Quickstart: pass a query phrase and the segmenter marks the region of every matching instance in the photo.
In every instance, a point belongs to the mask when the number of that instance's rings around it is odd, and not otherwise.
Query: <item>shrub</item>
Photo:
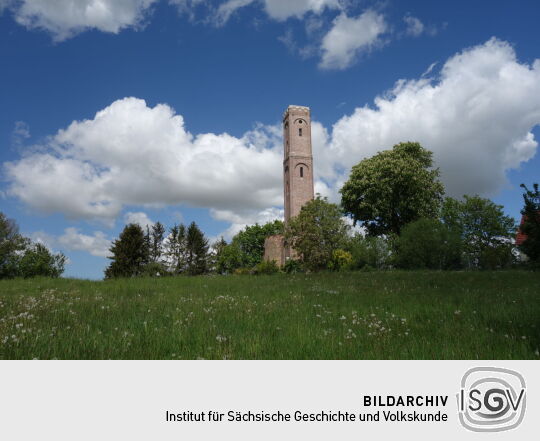
[[[397,239],[395,260],[398,267],[409,269],[455,269],[460,267],[461,255],[462,248],[459,233],[451,229],[439,221],[434,219],[421,219],[405,226],[402,230],[401,236]]]
[[[303,268],[301,263],[299,260],[293,259],[288,259],[283,267],[283,271],[289,274],[293,274],[301,272],[303,272]]]
[[[342,249],[336,249],[332,254],[332,259],[329,265],[329,269],[336,271],[346,270],[351,268],[353,261],[352,254],[349,252]]]
[[[279,268],[277,264],[274,260],[270,261],[263,261],[256,265],[253,270],[253,274],[259,275],[266,274],[266,275],[273,274],[279,272]]]

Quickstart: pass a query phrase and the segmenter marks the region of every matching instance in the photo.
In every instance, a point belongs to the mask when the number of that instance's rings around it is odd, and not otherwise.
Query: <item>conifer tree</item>
[[[151,238],[150,243],[150,261],[158,264],[161,260],[163,251],[163,242],[164,238],[165,228],[160,222],[156,222],[152,227],[150,235]]]
[[[176,224],[169,229],[169,234],[165,240],[164,253],[169,270],[174,274],[180,274],[185,271],[186,261],[186,227],[182,224]]]
[[[187,229],[186,240],[186,262],[188,275],[196,275],[203,274],[207,271],[208,241],[204,236],[203,232],[199,229],[195,222],[192,222]]]
[[[110,249],[112,256],[109,257],[112,261],[109,266],[105,271],[105,278],[130,277],[135,276],[140,274],[147,260],[147,256],[145,235],[142,228],[137,224],[128,224],[124,229],[117,240],[114,241]]]

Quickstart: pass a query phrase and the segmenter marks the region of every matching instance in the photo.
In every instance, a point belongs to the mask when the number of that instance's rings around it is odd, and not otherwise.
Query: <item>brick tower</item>
[[[303,205],[314,198],[312,145],[311,140],[311,124],[310,111],[308,107],[290,105],[283,114],[283,127],[284,159],[283,163],[284,177],[284,197],[285,225],[292,218],[298,215]],[[264,260],[270,261],[274,260],[279,266],[284,265],[287,259],[295,257],[294,250],[284,244],[284,239],[282,235],[276,235],[266,238],[265,245]]]
[[[311,125],[310,110],[308,107],[296,106],[289,106],[283,116],[284,162],[284,197],[285,219],[286,224],[293,217],[298,215],[303,205],[314,198],[313,171],[313,163],[311,139]]]

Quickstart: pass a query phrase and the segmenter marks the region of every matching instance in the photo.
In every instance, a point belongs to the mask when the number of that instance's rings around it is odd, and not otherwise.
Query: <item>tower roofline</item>
[[[283,119],[289,112],[290,111],[299,111],[308,113],[310,112],[310,108],[306,106],[290,105],[289,105],[283,114]]]

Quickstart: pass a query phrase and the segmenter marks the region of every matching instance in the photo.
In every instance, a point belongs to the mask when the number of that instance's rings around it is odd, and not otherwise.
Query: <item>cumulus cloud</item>
[[[176,114],[169,106],[161,104],[151,108],[142,99],[124,98],[99,111],[93,119],[74,122],[50,138],[45,146],[17,161],[4,164],[5,171],[11,182],[9,193],[36,209],[46,212],[60,212],[71,218],[98,219],[111,223],[126,205],[184,204],[230,210],[247,209],[260,210],[281,204],[281,144],[279,127],[258,126],[240,139],[227,134],[208,133],[194,136],[185,129],[182,116]]]
[[[103,232],[99,231],[93,232],[92,236],[80,233],[78,229],[70,227],[65,229],[64,234],[63,234],[57,238],[57,243],[60,248],[75,251],[85,251],[97,257],[106,257],[110,255],[109,249],[111,245],[111,240],[107,238]]]
[[[56,236],[40,231],[29,234],[34,241],[44,244],[50,249],[58,249],[62,251],[84,251],[98,257],[106,257],[110,255],[109,250],[112,241],[106,237],[105,233],[98,231],[93,232],[92,235],[83,234],[76,228],[70,227],[65,229],[63,234]]]
[[[127,224],[137,224],[143,228],[144,231],[148,227],[153,227],[154,223],[148,216],[145,212],[127,212],[124,216],[124,222]]]
[[[41,29],[50,32],[56,41],[64,40],[85,30],[94,29],[115,34],[128,27],[137,27],[141,25],[149,8],[158,0],[57,0],[53,1],[33,0],[9,1],[3,3],[12,9],[16,22],[30,29]]]
[[[375,109],[365,106],[342,118],[334,125],[330,150],[337,163],[346,170],[360,160],[401,141],[418,141],[433,152],[448,193],[454,196],[473,193],[493,195],[506,184],[505,172],[534,156],[538,144],[530,130],[540,123],[540,59],[530,65],[518,63],[514,49],[507,43],[493,38],[486,43],[463,51],[447,60],[436,79],[400,80],[390,92],[375,99]]]
[[[369,10],[356,17],[348,17],[344,12],[335,18],[333,22],[332,27],[327,34],[323,37],[321,45],[322,56],[319,65],[322,69],[344,69],[354,64],[360,54],[382,44],[381,36],[387,31],[387,25],[383,16],[375,11]]]
[[[126,206],[187,205],[209,208],[214,219],[230,223],[230,228],[224,233],[229,237],[245,225],[281,217],[283,201],[281,127],[258,125],[240,138],[225,134],[191,134],[184,126],[183,118],[167,105],[148,106],[140,99],[124,98],[99,111],[92,119],[74,122],[54,135],[40,148],[4,165],[4,170],[9,183],[7,193],[35,209],[47,212],[60,212],[72,218],[99,219],[112,223]],[[512,45],[493,38],[484,44],[464,50],[447,60],[437,73],[424,74],[417,79],[399,80],[391,90],[375,98],[374,105],[357,108],[337,121],[330,130],[314,120],[312,130],[316,191],[337,202],[339,190],[354,164],[401,141],[418,141],[432,151],[449,195],[477,194],[492,196],[506,184],[506,172],[533,157],[538,146],[531,129],[540,123],[540,59],[531,64],[519,63]]]

